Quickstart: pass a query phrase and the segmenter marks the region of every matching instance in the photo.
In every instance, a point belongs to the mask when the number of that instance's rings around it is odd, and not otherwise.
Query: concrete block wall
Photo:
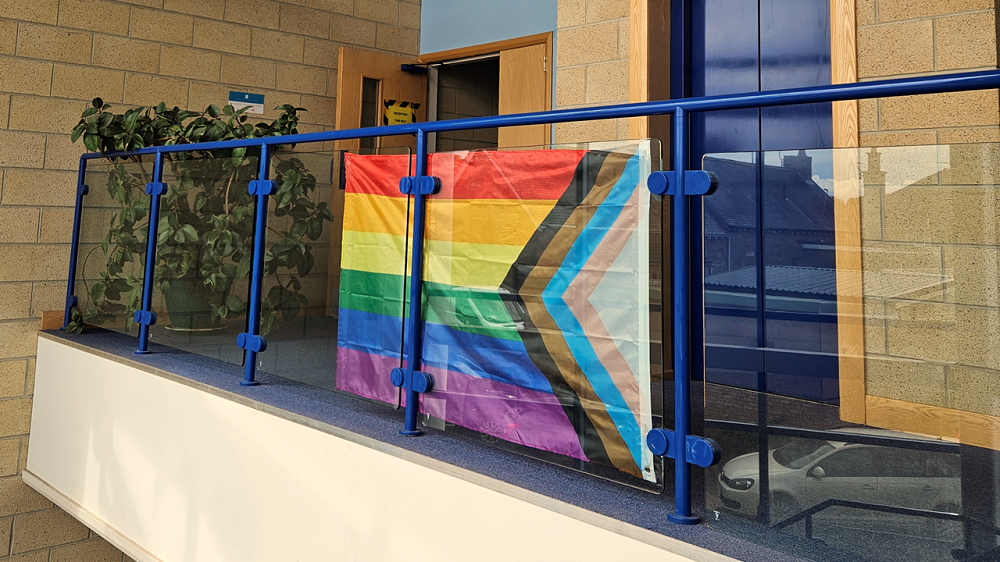
[[[950,72],[992,69],[997,68],[997,36],[995,0],[857,0],[857,31],[858,75],[860,81]],[[891,146],[1000,140],[1000,104],[996,90],[862,101],[859,106],[861,146]]]
[[[862,147],[894,147],[873,151],[862,149],[862,167],[865,190],[862,202],[862,262],[865,275],[865,332],[867,393],[871,395],[1000,416],[1000,358],[994,350],[1000,331],[1000,274],[996,214],[999,207],[1000,149],[997,145],[957,144],[1000,142],[1000,101],[996,90],[875,100],[860,102],[860,140]],[[993,68],[997,68],[997,29],[995,0],[858,0],[858,67],[861,80]],[[906,288],[886,280],[918,274],[937,281],[926,286]]]
[[[480,62],[441,67],[439,72],[438,103],[438,120],[448,120],[460,118],[498,115],[499,69],[499,59]],[[497,148],[498,129],[495,128],[437,133],[437,151],[472,150]]]
[[[555,108],[562,109],[629,102],[629,59],[630,39],[629,0],[558,0],[557,17]],[[628,119],[559,124],[555,129],[555,143],[630,139]]]
[[[230,89],[265,94],[266,119],[275,117],[274,106],[287,103],[307,108],[301,132],[334,128],[338,47],[350,45],[404,55],[417,55],[421,0],[1,0],[0,5],[0,319],[0,558],[28,562],[99,562],[124,559],[121,553],[22,483],[20,474],[26,459],[35,359],[35,341],[41,312],[63,307],[78,157],[85,147],[70,143],[69,133],[92,98],[101,97],[118,109],[159,103],[201,110],[210,104],[225,105]]]

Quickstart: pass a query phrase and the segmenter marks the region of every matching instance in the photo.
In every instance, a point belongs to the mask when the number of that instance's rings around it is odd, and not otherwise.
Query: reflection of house
[[[762,165],[760,182],[763,193],[764,260],[767,265],[834,268],[834,224],[832,197],[811,179],[811,157],[800,151],[796,156],[784,156],[782,166]],[[758,164],[708,157],[704,160],[704,168],[715,173],[718,178],[720,189],[705,201],[705,275],[754,266],[756,259],[758,211],[756,193]]]

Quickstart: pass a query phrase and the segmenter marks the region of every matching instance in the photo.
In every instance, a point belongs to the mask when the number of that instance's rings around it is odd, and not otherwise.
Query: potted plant
[[[258,175],[259,148],[202,151],[193,146],[191,151],[164,153],[164,177],[169,189],[161,199],[153,283],[163,294],[172,328],[192,331],[216,329],[225,318],[243,313],[247,304],[235,288],[243,285],[251,269],[255,204],[246,187]],[[110,158],[106,189],[114,207],[99,245],[87,250],[81,261],[85,273],[90,259],[104,259],[104,266],[97,280],[84,278],[84,303],[74,309],[68,331],[81,332],[85,324],[100,324],[112,318],[126,316],[131,321],[132,312],[142,306],[142,256],[146,248],[149,197],[145,193],[145,185],[152,180],[152,161],[140,157]],[[295,134],[300,109],[286,104],[275,109],[282,112],[274,122],[249,124],[245,108],[237,110],[227,104],[221,111],[213,104],[202,113],[166,107],[165,103],[115,113],[97,97],[72,132],[72,142],[82,139],[87,149],[104,153],[132,151],[143,147],[172,145]],[[294,319],[308,302],[300,278],[309,274],[315,263],[311,242],[317,241],[333,216],[325,202],[314,202],[310,197],[316,190],[316,179],[298,157],[279,158],[272,175],[278,186],[271,211],[277,217],[285,217],[278,226],[269,226],[268,240],[275,242],[265,256],[265,275],[275,279],[261,303],[261,333],[267,333],[279,322]]]

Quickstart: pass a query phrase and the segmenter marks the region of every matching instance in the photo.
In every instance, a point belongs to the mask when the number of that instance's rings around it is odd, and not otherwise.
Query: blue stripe
[[[542,392],[553,393],[552,389],[547,379],[532,361],[521,341],[501,339],[458,330],[439,324],[426,322],[424,328],[423,364],[483,378],[487,378],[500,382]]]
[[[422,364],[552,394],[551,385],[531,360],[524,346],[520,341],[506,340],[458,330],[436,323],[424,323]],[[399,358],[402,323],[399,317],[341,308],[338,325],[338,346],[354,350],[395,358]]]
[[[594,351],[582,327],[563,298],[570,284],[599,245],[618,217],[639,184],[639,158],[636,154],[629,159],[622,174],[605,199],[597,208],[594,215],[577,237],[559,268],[542,293],[542,298],[550,314],[561,330],[569,348],[597,395],[604,403],[611,418],[614,422],[638,467],[642,467],[641,457],[643,440],[635,416]]]
[[[402,321],[400,317],[360,311],[340,307],[339,311],[337,343],[339,347],[395,358],[400,358],[400,351],[402,328]]]

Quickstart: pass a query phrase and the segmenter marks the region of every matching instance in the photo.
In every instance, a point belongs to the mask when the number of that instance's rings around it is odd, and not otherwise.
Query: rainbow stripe
[[[624,152],[546,151],[431,154],[428,173],[442,179],[442,191],[428,198],[424,272],[423,369],[435,375],[435,391],[422,397],[421,411],[509,441],[607,465],[652,480],[652,457],[643,445],[643,436],[651,427],[648,306],[648,228],[649,196],[642,184],[649,165],[640,145]],[[346,156],[346,184],[338,342],[338,388],[374,399],[395,403],[398,391],[389,383],[389,370],[401,364],[402,326],[406,311],[408,200],[398,192],[398,179],[408,174],[413,162],[405,156]]]

